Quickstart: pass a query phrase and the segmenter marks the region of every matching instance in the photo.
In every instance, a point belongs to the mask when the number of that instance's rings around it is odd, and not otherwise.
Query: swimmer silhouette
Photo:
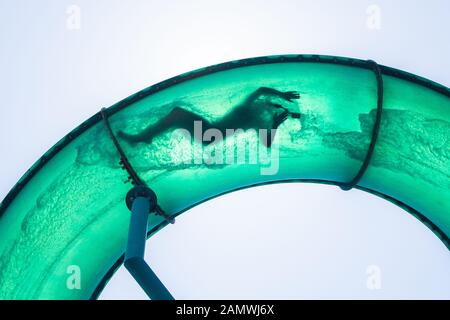
[[[177,106],[173,108],[169,114],[154,124],[150,125],[139,133],[135,134],[129,134],[122,131],[117,132],[120,137],[130,143],[135,143],[142,142],[151,143],[153,138],[169,129],[181,128],[189,131],[194,137],[194,121],[201,121],[203,130],[212,129],[218,129],[225,138],[227,129],[253,129],[257,130],[262,129],[266,129],[267,137],[262,143],[267,147],[271,147],[275,134],[272,135],[271,129],[276,129],[289,117],[300,119],[300,113],[291,112],[280,104],[275,103],[273,100],[276,98],[292,103],[294,99],[299,99],[300,95],[295,91],[282,92],[269,87],[260,87],[247,97],[244,102],[235,107],[218,120],[210,121],[192,112]],[[204,144],[215,143],[208,141],[200,141]]]

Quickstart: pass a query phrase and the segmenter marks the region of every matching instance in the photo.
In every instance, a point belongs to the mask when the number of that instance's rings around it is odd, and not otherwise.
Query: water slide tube
[[[409,73],[361,60],[315,55],[289,55],[264,57],[234,61],[201,69],[175,77],[145,89],[94,115],[62,139],[36,162],[17,183],[2,202],[0,208],[0,299],[95,299],[118,267],[123,263],[130,221],[130,212],[124,198],[136,181],[124,168],[114,137],[139,179],[155,192],[160,210],[148,216],[148,238],[167,225],[171,219],[200,203],[223,194],[244,188],[272,183],[293,182],[311,182],[337,185],[343,189],[357,188],[384,198],[398,205],[424,223],[449,248],[450,218],[450,89]],[[264,144],[260,132],[273,116],[268,110],[277,110],[277,116],[285,110],[301,116],[286,116],[280,122],[272,145]],[[236,130],[233,134],[213,143],[204,143],[219,137],[212,127],[215,123],[229,126],[234,118]],[[189,130],[179,130],[196,117],[204,120],[204,127],[192,137]],[[82,283],[71,282],[70,276],[80,272]]]

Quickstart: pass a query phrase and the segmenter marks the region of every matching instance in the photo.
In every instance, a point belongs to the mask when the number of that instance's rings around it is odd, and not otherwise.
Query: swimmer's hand
[[[293,102],[294,99],[298,99],[300,98],[300,94],[298,92],[294,91],[287,91],[282,93],[282,98],[286,100],[286,101]]]

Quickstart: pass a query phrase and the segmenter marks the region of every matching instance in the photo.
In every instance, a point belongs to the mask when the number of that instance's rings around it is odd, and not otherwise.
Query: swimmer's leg
[[[118,136],[131,143],[144,142],[150,143],[154,137],[162,133],[167,130],[172,128],[177,129],[185,129],[189,131],[193,136],[194,130],[194,121],[201,121],[204,130],[212,127],[211,123],[204,118],[190,111],[184,109],[180,107],[175,107],[169,114],[154,124],[150,125],[141,132],[136,134],[129,134],[122,131],[118,131]]]

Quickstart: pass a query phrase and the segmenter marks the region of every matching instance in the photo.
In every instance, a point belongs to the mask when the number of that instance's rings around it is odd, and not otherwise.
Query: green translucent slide
[[[373,69],[366,61],[325,56],[303,55],[291,55],[256,58],[229,62],[181,75],[150,87],[106,109],[111,127],[127,157],[141,179],[156,192],[159,205],[165,213],[173,217],[202,202],[228,192],[252,186],[278,182],[304,181],[339,185],[352,180],[363,164],[373,137],[373,130],[377,116],[378,83]],[[97,113],[61,140],[35,163],[10,192],[0,205],[0,299],[95,299],[123,260],[130,215],[124,200],[132,186],[119,162],[119,156],[102,120],[101,114]],[[450,219],[450,89],[433,82],[389,67],[380,66],[383,84],[383,104],[378,136],[368,168],[355,187],[382,197],[397,204],[419,219],[449,247]],[[236,126],[245,129],[214,143],[202,143],[165,122],[177,107],[181,114],[192,114],[210,124],[227,123],[227,115],[234,114]],[[270,117],[262,112],[267,106],[299,113],[301,118],[289,117],[280,122],[272,146],[264,145],[255,129],[261,129]],[[148,228],[150,236],[168,224],[161,215],[151,214]],[[70,275],[79,270],[81,277],[80,287],[70,285]],[[249,114],[248,110],[260,115],[261,128]],[[244,105],[250,106],[246,112],[234,112]],[[269,88],[269,92],[260,92],[261,88]]]

